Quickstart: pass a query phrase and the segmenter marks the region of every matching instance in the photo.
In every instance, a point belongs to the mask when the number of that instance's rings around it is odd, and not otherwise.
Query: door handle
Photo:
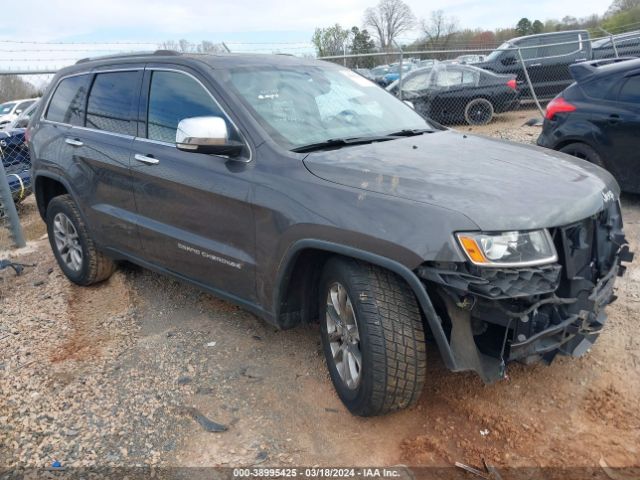
[[[532,64],[528,66],[530,67],[538,67],[543,65],[540,63],[535,63],[537,64]]]
[[[65,141],[68,144],[75,147],[79,147],[84,145],[82,141],[76,139],[70,138],[66,138]]]
[[[613,114],[609,116],[609,118],[608,123],[612,125],[618,124],[620,120],[620,116],[616,114]]]
[[[155,165],[159,163],[159,160],[154,158],[151,156],[139,154],[135,154],[134,156],[135,160],[136,160],[149,165]]]

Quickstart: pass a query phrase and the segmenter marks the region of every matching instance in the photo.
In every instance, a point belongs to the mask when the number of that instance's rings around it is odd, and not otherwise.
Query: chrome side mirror
[[[180,150],[188,152],[201,153],[220,155],[233,157],[241,154],[245,144],[240,142],[229,140],[229,134],[226,122],[223,118],[212,116],[198,117],[187,118],[180,121],[176,133],[176,147]]]

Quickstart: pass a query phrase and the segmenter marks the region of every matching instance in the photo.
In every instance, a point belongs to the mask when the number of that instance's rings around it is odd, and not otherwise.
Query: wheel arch
[[[569,138],[564,138],[555,144],[553,148],[555,150],[559,150],[569,145],[576,143],[587,145],[595,150],[600,154],[598,150],[592,143],[585,139],[580,137],[576,138],[572,137],[567,137]]]
[[[607,169],[607,170],[611,171],[611,165],[606,157],[602,154],[600,150],[595,144],[595,142],[591,142],[586,139],[582,137],[567,137],[569,138],[564,138],[553,147],[554,150],[559,151],[563,148],[573,144],[581,144],[586,146],[594,150],[599,156],[601,161]]]
[[[39,213],[42,219],[45,220],[47,207],[51,200],[58,196],[68,194],[75,200],[74,194],[67,181],[63,178],[51,172],[36,175],[34,182],[34,192]]]
[[[285,255],[277,276],[276,289],[274,293],[275,319],[280,328],[291,328],[301,322],[312,321],[318,306],[316,292],[323,266],[327,259],[334,256],[340,256],[364,261],[388,270],[396,274],[406,282],[416,297],[422,312],[437,344],[443,359],[448,368],[455,369],[456,363],[440,319],[427,292],[425,287],[415,273],[406,266],[396,260],[353,247],[321,240],[303,239],[296,242],[291,246]]]

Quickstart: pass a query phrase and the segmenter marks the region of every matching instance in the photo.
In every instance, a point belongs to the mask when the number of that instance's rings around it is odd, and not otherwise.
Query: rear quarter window
[[[83,126],[85,113],[85,101],[89,83],[89,74],[85,75],[80,75],[66,78],[60,81],[51,99],[44,118],[51,121],[79,126]]]

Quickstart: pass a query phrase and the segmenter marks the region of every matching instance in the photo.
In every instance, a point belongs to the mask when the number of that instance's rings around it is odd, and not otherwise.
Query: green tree
[[[330,56],[343,54],[346,48],[346,44],[351,33],[348,29],[343,29],[337,22],[334,26],[323,28],[316,28],[312,38],[312,42],[315,46],[318,57]]]
[[[535,20],[532,25],[532,33],[535,34],[543,33],[544,29],[544,24],[539,20]]]
[[[366,29],[361,30],[355,26],[351,30],[351,44],[349,49],[351,54],[366,54],[375,52],[375,41],[370,36]],[[370,68],[374,66],[375,62],[373,57],[362,57],[354,59],[353,66],[361,68]]]
[[[519,36],[525,36],[531,34],[532,30],[532,25],[531,21],[527,18],[521,18],[518,22],[515,28],[516,32]]]

